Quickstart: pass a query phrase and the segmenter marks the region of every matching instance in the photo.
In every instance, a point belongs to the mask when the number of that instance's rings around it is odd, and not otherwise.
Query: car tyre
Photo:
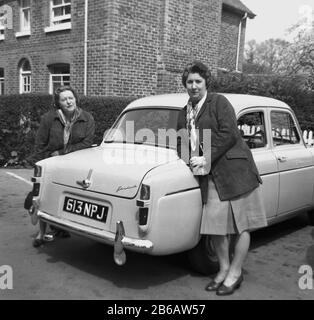
[[[211,239],[209,235],[203,235],[200,240],[197,246],[187,252],[188,259],[191,266],[193,270],[199,273],[206,275],[212,274],[218,272],[219,268],[219,264]]]
[[[309,224],[312,226],[314,226],[314,210],[311,210],[307,212]]]

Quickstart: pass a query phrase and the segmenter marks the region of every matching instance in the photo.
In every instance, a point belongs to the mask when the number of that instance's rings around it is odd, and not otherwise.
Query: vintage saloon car
[[[62,156],[53,157],[37,162],[34,172],[33,183],[35,215],[42,220],[71,232],[114,246],[114,259],[117,264],[122,265],[126,258],[124,248],[152,255],[166,255],[186,251],[194,269],[205,273],[216,268],[217,262],[213,252],[209,236],[201,237],[199,233],[201,214],[201,197],[198,182],[187,165],[177,156],[175,139],[163,136],[159,132],[172,132],[176,126],[178,112],[186,103],[189,97],[185,94],[170,94],[143,98],[130,103],[120,115],[110,131],[106,133],[100,146],[79,151]],[[314,149],[305,146],[298,123],[292,110],[287,104],[275,99],[251,95],[223,94],[234,107],[238,120],[238,128],[251,149],[263,181],[262,190],[269,224],[281,221],[305,210],[310,212],[314,206],[313,184],[314,180]]]

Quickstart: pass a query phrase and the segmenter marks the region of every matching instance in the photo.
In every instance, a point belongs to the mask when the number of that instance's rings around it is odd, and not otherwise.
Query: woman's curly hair
[[[193,62],[187,65],[184,70],[182,76],[182,83],[185,88],[186,86],[186,82],[189,74],[192,73],[198,73],[206,82],[206,88],[208,89],[210,85],[211,81],[211,73],[207,66],[203,63],[199,61],[193,61]]]

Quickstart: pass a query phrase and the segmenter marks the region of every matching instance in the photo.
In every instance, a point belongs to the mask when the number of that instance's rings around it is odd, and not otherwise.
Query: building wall
[[[130,0],[90,0],[88,16],[87,95],[95,95],[142,96],[159,93],[164,93],[184,90],[181,81],[181,73],[186,64],[195,59],[204,61],[216,75],[218,66],[225,67],[235,65],[236,45],[239,16],[229,13],[221,15],[222,9],[222,0],[148,0],[144,1]],[[84,0],[72,0],[71,19],[72,29],[48,33],[43,30],[49,23],[49,0],[31,0],[31,35],[17,38],[14,33],[19,31],[19,14],[16,0],[0,2],[10,5],[13,9],[13,30],[5,30],[5,40],[0,42],[0,68],[5,68],[5,94],[19,93],[19,63],[24,56],[29,59],[32,69],[32,92],[49,92],[49,65],[55,63],[69,63],[71,67],[71,83],[82,95],[84,91]]]
[[[162,30],[160,36],[160,49],[158,53],[158,83],[157,92],[160,93],[178,91],[184,90],[181,81],[181,77],[182,71],[185,65],[195,59],[201,60],[206,63],[215,75],[218,64],[220,30],[221,14],[221,0],[211,0],[207,1],[199,0],[165,0],[161,25]]]
[[[159,32],[160,2],[153,0],[140,1],[134,0],[121,0],[117,1],[112,1],[111,14],[109,24],[110,42],[109,67],[101,71],[109,74],[104,85],[109,95],[124,95],[141,96],[155,93],[157,84],[157,77],[156,73],[157,67],[157,56]],[[91,79],[91,92],[97,94],[103,90],[99,86],[99,81]],[[97,54],[94,59],[97,66]],[[94,89],[99,87],[97,93]]]
[[[227,10],[223,10],[222,13],[221,23],[220,40],[220,52],[218,66],[221,68],[227,69],[231,71],[236,71],[236,64],[238,41],[239,31],[239,27],[242,17]],[[242,20],[241,36],[240,43],[240,47],[238,65],[238,71],[242,71],[243,56],[245,40],[246,20]]]
[[[5,71],[5,94],[19,93],[19,63],[22,58],[27,58],[30,62],[32,69],[32,92],[48,92],[49,88],[49,76],[48,65],[55,63],[70,63],[72,80],[75,88],[80,89],[82,69],[81,60],[83,53],[83,26],[81,22],[83,13],[80,2],[74,1],[72,12],[72,30],[67,30],[49,33],[44,33],[44,28],[49,25],[49,0],[31,0],[31,35],[23,37],[16,37],[15,34],[19,29],[19,15],[17,1],[6,1],[6,3],[13,8],[13,29],[5,29],[5,40],[0,41],[0,67],[4,67]]]
[[[112,9],[108,28],[109,34],[110,47],[108,59],[109,63],[108,68],[104,69],[97,68],[97,61],[102,52],[96,44],[96,51],[90,59],[92,64],[96,60],[94,67],[90,69],[92,75],[106,72],[110,74],[106,77],[102,76],[103,82],[98,79],[89,79],[90,94],[127,95],[140,96],[184,90],[181,83],[181,74],[185,65],[194,59],[205,61],[214,72],[218,66],[221,8],[221,0],[163,0],[159,1],[149,0],[144,2],[135,0],[112,1]]]

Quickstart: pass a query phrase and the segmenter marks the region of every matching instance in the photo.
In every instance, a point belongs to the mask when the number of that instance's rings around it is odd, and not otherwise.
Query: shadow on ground
[[[121,266],[116,265],[113,260],[113,247],[101,244],[91,240],[74,235],[68,239],[58,239],[38,249],[38,253],[48,255],[47,263],[56,263],[61,261],[75,268],[87,273],[114,283],[117,287],[124,288],[141,289],[158,285],[163,284],[188,275],[204,277],[205,276],[194,272],[190,266],[186,256],[184,253],[166,256],[153,256],[126,251],[127,261],[125,265]],[[301,215],[294,218],[252,233],[251,251],[261,246],[267,245],[281,238],[308,226],[307,215]],[[308,261],[314,268],[314,245],[308,248]],[[312,235],[314,239],[314,230]]]
[[[38,249],[39,253],[46,254],[49,256],[46,262],[53,263],[61,261],[75,268],[87,273],[114,283],[118,287],[124,288],[141,289],[165,283],[184,276],[193,272],[189,267],[185,254],[180,254],[165,256],[153,256],[127,251],[126,250],[127,260],[126,265],[120,266],[116,265],[113,260],[113,247],[101,244],[91,240],[74,235],[68,239],[56,239],[54,242],[48,243]]]

